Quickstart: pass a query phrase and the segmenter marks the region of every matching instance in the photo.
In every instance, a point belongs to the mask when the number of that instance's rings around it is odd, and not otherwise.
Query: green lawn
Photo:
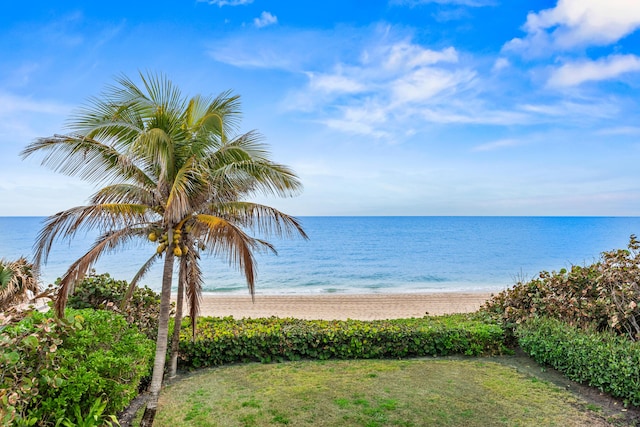
[[[246,364],[203,370],[170,385],[162,393],[155,426],[222,426],[361,426],[365,427],[388,426],[564,426],[608,426],[601,413],[592,411],[593,407],[555,385],[521,373],[511,367],[487,360],[414,359],[408,360],[307,361],[276,364]]]

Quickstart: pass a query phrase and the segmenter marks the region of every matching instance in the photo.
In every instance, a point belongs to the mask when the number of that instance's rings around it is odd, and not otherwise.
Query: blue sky
[[[135,78],[139,71],[165,74],[188,95],[215,95],[229,89],[242,96],[244,132],[256,128],[270,145],[274,160],[294,168],[304,183],[305,193],[292,199],[256,199],[297,215],[640,215],[640,2],[633,0],[421,0],[291,2],[251,0],[127,1],[104,2],[64,1],[7,2],[0,15],[0,215],[49,215],[84,203],[95,188],[75,178],[59,175],[41,166],[36,158],[21,160],[18,153],[35,138],[65,132],[64,123],[71,113],[122,73]]]

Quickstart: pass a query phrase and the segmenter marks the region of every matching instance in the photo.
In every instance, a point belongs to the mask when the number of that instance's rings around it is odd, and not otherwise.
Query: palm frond
[[[173,184],[166,202],[165,219],[170,222],[177,223],[192,212],[192,203],[194,199],[193,195],[197,193],[199,188],[201,193],[209,188],[209,185],[199,168],[200,165],[196,162],[196,159],[192,157],[186,161],[184,165],[177,172]]]
[[[151,213],[147,206],[128,204],[102,204],[77,207],[61,212],[47,218],[34,244],[35,252],[34,263],[37,269],[46,262],[53,243],[58,240],[73,238],[78,232],[91,230],[96,228],[105,230],[129,227],[139,227],[152,222]]]
[[[221,218],[212,215],[198,214],[195,219],[207,230],[199,237],[205,242],[211,253],[217,256],[226,256],[230,266],[236,266],[243,272],[250,292],[252,296],[255,294],[255,281],[256,277],[255,262],[253,251],[262,248],[261,242],[249,236],[232,223]]]
[[[144,205],[152,208],[157,207],[158,203],[156,201],[157,197],[153,189],[144,188],[137,185],[129,184],[115,184],[102,188],[94,194],[90,200],[91,204],[96,205],[109,204],[132,203],[139,205]]]
[[[183,275],[180,280],[183,280],[186,296],[189,306],[189,315],[191,320],[192,334],[193,339],[195,339],[197,319],[200,311],[200,307],[203,282],[203,278],[199,263],[200,256],[193,245],[189,245],[189,250],[182,256],[181,261],[180,270]]]
[[[183,111],[185,107],[185,101],[178,87],[173,84],[165,75],[148,73],[147,75],[139,73],[140,78],[146,90],[146,94],[156,107],[161,107],[166,111]],[[128,84],[130,85],[134,83],[129,80]],[[123,81],[127,81],[126,77]]]
[[[68,297],[73,291],[76,283],[83,279],[102,255],[106,252],[112,251],[129,240],[137,236],[138,233],[128,227],[122,229],[105,233],[97,238],[96,241],[88,251],[71,265],[60,280],[58,291],[54,307],[56,312],[59,317],[63,316]]]
[[[202,142],[208,142],[210,134],[219,135],[225,135],[224,125],[225,121],[224,118],[225,112],[217,108],[211,108],[210,100],[201,96],[195,96],[189,100],[188,106],[185,110],[183,118],[185,127],[190,131],[192,136],[197,136],[194,140]]]
[[[139,183],[146,185],[151,185],[155,184],[149,177],[132,162],[130,157],[118,151],[113,147],[96,140],[77,135],[56,135],[46,138],[40,138],[27,146],[20,154],[24,159],[37,153],[45,153],[40,164],[50,167],[55,171],[72,176],[78,176],[86,181],[98,183],[110,182],[116,179],[132,179]]]
[[[145,276],[156,261],[162,258],[162,254],[155,254],[147,260],[138,271],[131,281],[128,288],[126,293],[121,303],[121,309],[124,309],[127,305],[133,294],[137,286],[139,281]]]
[[[249,132],[221,145],[219,149],[212,153],[208,161],[213,180],[227,187],[240,188],[246,193],[255,192],[283,197],[293,196],[302,192],[302,184],[294,172],[289,168],[283,165],[277,164],[269,160],[268,153],[264,144],[260,143],[261,136],[255,132]]]
[[[138,134],[137,138],[133,142],[130,149],[139,157],[146,159],[147,166],[152,176],[156,177],[157,182],[162,180],[171,182],[173,178],[175,159],[174,147],[173,142],[169,134],[163,128],[153,127]]]
[[[232,95],[232,91],[226,91],[213,98],[195,97],[193,113],[189,122],[194,132],[202,136],[211,135],[226,135],[231,134],[237,131],[241,115],[240,106],[240,97],[237,95]]]
[[[269,162],[245,162],[232,165],[227,169],[226,173],[233,174],[246,174],[252,182],[252,193],[260,193],[266,195],[272,195],[280,197],[293,197],[301,193],[303,188],[301,182],[292,170],[285,166]]]
[[[88,103],[73,112],[66,126],[75,134],[79,134],[91,139],[100,140],[104,142],[112,142],[115,147],[125,148],[135,136],[139,132],[144,128],[145,107],[135,97],[119,100],[114,99],[118,90],[113,88],[98,97],[89,98]]]
[[[233,201],[224,203],[212,204],[208,208],[244,227],[249,228],[262,235],[266,236],[291,237],[296,234],[305,239],[309,239],[302,226],[300,220],[269,206],[250,202]]]

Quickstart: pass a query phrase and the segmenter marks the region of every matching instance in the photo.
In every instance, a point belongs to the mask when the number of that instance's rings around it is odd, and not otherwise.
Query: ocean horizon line
[[[257,253],[257,291],[262,294],[317,293],[445,292],[452,291],[498,291],[514,284],[516,278],[529,279],[536,277],[541,271],[556,271],[576,265],[586,265],[594,262],[606,251],[626,248],[631,234],[640,235],[640,217],[554,216],[300,216],[300,220],[310,239],[268,239],[275,245],[278,255]],[[41,228],[43,216],[0,217],[0,258],[15,259],[21,256],[32,257],[34,243]],[[95,266],[96,273],[108,273],[116,279],[130,281],[143,263],[155,252],[156,245],[141,238],[118,251],[103,256]],[[227,260],[204,254],[201,261],[204,277],[203,291],[217,294],[246,292],[246,282],[238,270],[229,266]],[[48,260],[41,270],[44,283],[52,283],[91,246],[96,233],[83,230],[73,240],[55,243]],[[158,291],[161,284],[161,262],[157,262],[140,283]]]

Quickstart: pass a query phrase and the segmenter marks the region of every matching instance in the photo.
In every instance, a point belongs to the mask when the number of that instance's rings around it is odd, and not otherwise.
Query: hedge
[[[560,371],[569,379],[595,387],[615,397],[622,398],[626,404],[640,406],[640,344],[609,332],[600,332],[578,328],[556,319],[544,318],[534,318],[520,325],[516,330],[520,346],[539,363],[549,365]]]
[[[505,346],[504,330],[498,325],[485,323],[468,315],[451,315],[447,316],[377,321],[312,321],[288,318],[268,318],[236,320],[232,317],[218,318],[199,318],[197,326],[198,332],[194,342],[188,327],[188,318],[182,326],[180,348],[181,365],[186,368],[196,368],[230,363],[255,361],[264,362],[307,359],[399,358],[420,356],[461,354],[468,355],[502,354],[509,351]]]

